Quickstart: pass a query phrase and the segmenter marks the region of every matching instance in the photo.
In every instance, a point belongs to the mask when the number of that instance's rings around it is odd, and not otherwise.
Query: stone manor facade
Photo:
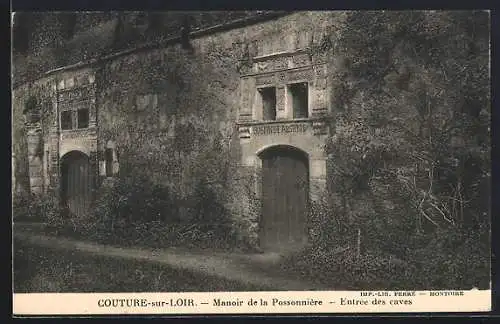
[[[234,161],[253,185],[256,196],[260,198],[261,213],[254,221],[262,247],[307,242],[307,211],[309,203],[319,198],[326,191],[327,173],[327,158],[323,147],[335,115],[331,83],[335,70],[332,55],[320,50],[322,42],[341,28],[343,12],[325,12],[253,13],[197,25],[192,22],[190,31],[180,22],[169,27],[174,32],[165,35],[155,42],[140,39],[116,50],[110,45],[118,30],[134,23],[137,30],[149,30],[147,26],[114,17],[103,18],[66,40],[67,47],[59,55],[71,56],[63,63],[47,64],[46,69],[21,71],[25,66],[14,61],[14,73],[21,75],[15,81],[13,93],[13,116],[24,116],[14,122],[13,141],[26,143],[13,146],[13,182],[17,191],[21,185],[20,178],[27,174],[30,191],[41,194],[55,189],[76,218],[82,216],[92,206],[93,192],[112,178],[120,176],[125,157],[119,151],[138,134],[157,137],[184,136],[177,126],[200,122],[218,130],[223,134],[236,133],[229,143]],[[43,57],[43,53],[32,55],[32,60]],[[182,76],[173,82],[173,75]]]

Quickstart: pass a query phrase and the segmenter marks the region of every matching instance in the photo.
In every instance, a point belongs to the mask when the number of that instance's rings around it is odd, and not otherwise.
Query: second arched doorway
[[[61,199],[64,207],[69,212],[70,216],[82,217],[89,213],[91,201],[92,175],[88,156],[80,151],[71,151],[64,155],[61,161]]]
[[[294,147],[278,145],[269,148],[258,154],[262,161],[261,197],[262,201],[262,213],[260,231],[260,246],[266,250],[278,250],[291,249],[304,245],[307,241],[307,219],[309,199],[309,161],[306,153]]]

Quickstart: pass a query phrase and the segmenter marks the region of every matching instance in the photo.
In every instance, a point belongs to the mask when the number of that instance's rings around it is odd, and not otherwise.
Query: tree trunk
[[[357,233],[356,251],[356,254],[357,258],[360,258],[361,254],[361,230],[358,226]]]

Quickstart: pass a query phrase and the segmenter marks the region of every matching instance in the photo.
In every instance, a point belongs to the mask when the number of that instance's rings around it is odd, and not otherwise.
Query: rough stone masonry
[[[328,125],[335,112],[330,87],[334,67],[331,55],[313,51],[329,31],[341,26],[344,12],[320,12],[272,13],[257,13],[206,25],[201,23],[188,34],[189,50],[175,33],[150,46],[139,37],[127,47],[113,51],[112,45],[118,26],[125,24],[128,35],[138,30],[148,30],[142,23],[114,15],[97,19],[92,24],[78,15],[82,32],[69,37],[72,53],[85,52],[87,56],[62,59],[65,53],[51,51],[50,45],[44,44],[40,54],[23,54],[14,64],[19,72],[13,92],[14,136],[13,154],[17,190],[25,177],[29,178],[29,190],[35,193],[59,192],[62,184],[73,186],[68,195],[78,196],[85,178],[85,186],[95,189],[133,168],[143,168],[135,157],[160,161],[176,158],[180,165],[175,174],[152,168],[150,176],[156,181],[184,188],[193,181],[182,176],[206,140],[218,139],[222,146],[220,158],[236,165],[237,172],[231,179],[227,207],[233,209],[232,216],[241,220],[242,230],[257,240],[265,235],[270,242],[293,238],[296,224],[308,221],[288,218],[302,208],[300,204],[319,198],[325,189],[327,157],[322,148],[329,131]],[[274,163],[282,163],[282,168],[297,168],[298,160],[285,153],[293,151],[305,159],[304,182],[289,182],[286,194],[280,191],[283,185],[279,177],[269,183],[262,177],[263,169]],[[60,65],[55,62],[49,67],[22,71],[22,59],[33,62],[43,55],[61,55]],[[284,208],[271,206],[270,213],[283,216],[264,215],[259,209],[266,199],[284,204]],[[82,156],[91,176],[82,177],[75,165],[76,152]],[[263,184],[277,189],[263,196]],[[306,197],[302,200],[300,184],[304,184]],[[260,201],[254,209],[253,195]],[[180,32],[181,25],[168,29]],[[277,172],[289,172],[278,167]],[[95,41],[101,44],[94,50]],[[269,164],[262,156],[269,156]],[[79,204],[76,197],[72,204]]]

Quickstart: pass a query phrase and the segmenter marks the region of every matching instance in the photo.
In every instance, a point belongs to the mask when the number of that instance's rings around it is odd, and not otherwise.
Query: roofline
[[[161,48],[159,47],[180,43],[181,39],[180,35],[172,36],[164,39],[143,44],[136,47],[116,52],[100,58],[95,58],[85,61],[81,61],[77,63],[53,69],[40,74],[32,79],[27,78],[15,83],[12,88],[13,89],[17,88],[24,84],[36,81],[44,77],[49,76],[58,72],[80,69],[115,59],[124,56],[147,50]],[[279,11],[260,14],[254,16],[237,19],[222,24],[216,25],[201,29],[195,30],[189,33],[191,38],[198,38],[220,32],[234,29],[278,18],[295,13],[297,11]]]

